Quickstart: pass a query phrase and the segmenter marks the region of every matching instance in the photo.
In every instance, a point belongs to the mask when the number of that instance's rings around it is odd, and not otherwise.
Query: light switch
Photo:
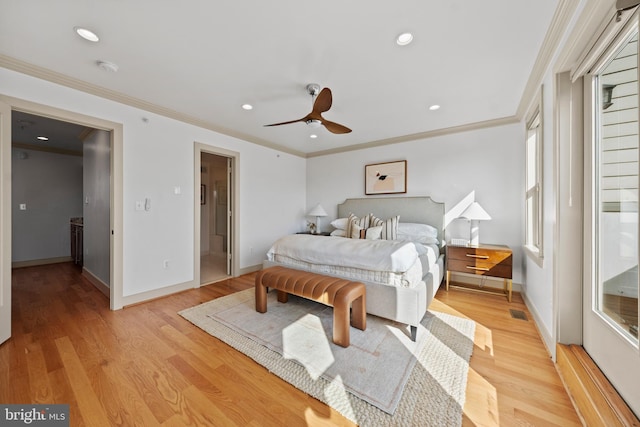
[[[174,194],[177,195],[181,194],[181,187],[179,186],[175,186],[174,189]]]
[[[24,211],[25,210],[27,209],[26,204],[23,203],[19,205],[19,209]]]

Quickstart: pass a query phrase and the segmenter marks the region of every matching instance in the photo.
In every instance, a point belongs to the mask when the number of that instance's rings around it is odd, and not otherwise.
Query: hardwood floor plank
[[[56,344],[62,360],[68,378],[81,414],[87,414],[83,418],[88,425],[93,426],[106,426],[110,425],[109,421],[92,384],[71,342],[68,338],[64,337],[56,339]]]
[[[82,277],[78,268],[71,263],[17,269],[12,272],[13,300],[13,338],[0,346],[0,403],[69,403],[72,426],[93,425],[145,425],[182,426],[189,425],[271,426],[351,426],[355,425],[331,408],[275,376],[246,356],[191,324],[177,314],[181,310],[254,286],[254,274],[245,275],[116,311],[110,311],[107,298]],[[472,293],[462,290],[439,291],[430,309],[469,318],[476,322],[475,345],[470,365],[463,420],[463,426],[561,425],[574,426],[580,423],[521,296],[515,292],[511,305],[504,297]],[[530,320],[512,319],[508,309],[522,310]]]

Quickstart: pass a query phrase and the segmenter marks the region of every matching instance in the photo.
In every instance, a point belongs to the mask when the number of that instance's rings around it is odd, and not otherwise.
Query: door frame
[[[110,180],[110,279],[109,294],[111,311],[123,308],[123,124],[54,107],[0,94],[0,101],[9,105],[11,110],[16,110],[36,115],[69,122],[110,132],[111,143],[110,164],[111,173]],[[6,149],[11,153],[11,135],[7,138],[3,136],[0,142],[0,150],[4,154]],[[2,251],[3,280],[6,265],[11,266],[11,253]],[[9,191],[8,195],[3,192],[2,197],[2,207],[11,211],[11,196]],[[11,185],[11,173],[2,172],[2,186]],[[11,232],[11,220],[9,215],[8,224],[1,224]],[[9,284],[10,282],[10,267],[9,269]]]
[[[194,142],[194,195],[200,194],[201,176],[201,154],[205,153],[225,157],[231,159],[231,173],[229,177],[228,188],[229,188],[228,195],[229,201],[228,208],[231,212],[231,224],[227,244],[231,252],[231,277],[237,277],[239,274],[239,233],[238,229],[239,219],[239,175],[240,153],[222,148],[209,145],[197,142]],[[199,197],[194,196],[194,277],[193,288],[200,288],[201,263],[200,262],[201,226],[200,201]]]
[[[0,98],[0,200],[0,313],[0,345],[10,338],[12,329],[11,322],[11,265],[12,257],[11,252],[12,248],[11,235],[11,214],[12,210],[11,203],[11,169],[12,165],[11,148],[11,106]]]

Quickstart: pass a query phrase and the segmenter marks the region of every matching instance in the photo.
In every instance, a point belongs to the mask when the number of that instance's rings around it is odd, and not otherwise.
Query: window
[[[532,257],[541,267],[543,256],[543,249],[542,202],[543,198],[542,194],[543,190],[542,181],[542,148],[543,144],[542,131],[542,93],[535,109],[530,115],[526,125],[526,196],[525,194],[526,205],[525,212],[526,218],[525,233],[525,249],[529,256]]]

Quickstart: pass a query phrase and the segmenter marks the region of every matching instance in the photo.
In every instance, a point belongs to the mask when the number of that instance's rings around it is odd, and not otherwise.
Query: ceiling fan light
[[[407,32],[401,34],[397,37],[396,42],[398,45],[403,46],[407,45],[411,43],[413,39],[413,35],[411,33]]]
[[[306,121],[306,123],[307,125],[312,128],[317,128],[321,126],[321,121],[319,120],[314,119],[310,119]]]

